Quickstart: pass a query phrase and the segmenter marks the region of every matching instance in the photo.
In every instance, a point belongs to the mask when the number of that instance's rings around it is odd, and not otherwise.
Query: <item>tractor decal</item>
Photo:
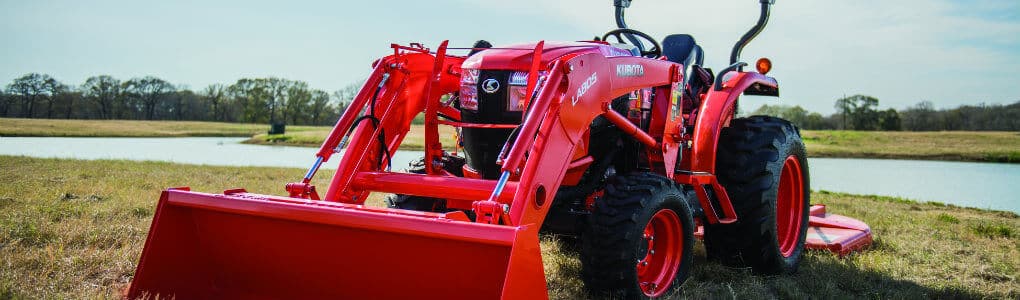
[[[577,90],[572,100],[572,105],[576,105],[580,98],[584,96],[587,91],[597,83],[597,73],[593,73],[589,78],[585,80]]]

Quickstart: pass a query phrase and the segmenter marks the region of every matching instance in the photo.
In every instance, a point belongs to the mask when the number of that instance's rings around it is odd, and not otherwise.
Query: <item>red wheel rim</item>
[[[800,235],[803,224],[804,208],[803,174],[797,156],[791,155],[786,158],[784,163],[778,188],[776,215],[777,229],[778,233],[777,236],[781,253],[784,257],[788,257],[792,256],[800,240]]]
[[[643,233],[643,243],[641,249],[645,249],[645,256],[637,261],[638,284],[644,294],[650,297],[657,297],[663,294],[670,286],[673,281],[680,266],[683,246],[682,227],[680,220],[676,213],[670,209],[662,209],[653,216],[646,226]]]

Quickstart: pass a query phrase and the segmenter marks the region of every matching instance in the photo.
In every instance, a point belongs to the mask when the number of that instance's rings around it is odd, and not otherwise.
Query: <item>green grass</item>
[[[198,191],[216,192],[241,186],[255,193],[283,194],[283,184],[301,177],[305,170],[290,168],[198,166],[153,162],[63,160],[0,156],[0,229],[0,298],[38,298],[51,299],[118,298],[131,280],[162,188],[187,185]],[[898,198],[819,192],[812,194],[812,202],[828,204],[831,212],[857,217],[871,225],[877,239],[870,250],[841,259],[828,252],[808,252],[797,274],[788,276],[753,276],[748,270],[729,268],[706,260],[703,246],[697,245],[692,276],[674,296],[692,298],[895,298],[1020,298],[1020,219],[1016,214],[910,201]],[[543,260],[552,299],[586,298],[580,278],[580,262],[573,241],[548,235],[542,238]],[[314,183],[324,188],[329,176],[324,172]],[[382,205],[381,195],[372,195],[368,205]],[[449,268],[458,264],[436,263]]]
[[[889,158],[904,159],[999,162],[1020,163],[1020,132],[904,132],[858,131],[814,131],[802,130],[802,134],[810,156],[817,157]]]

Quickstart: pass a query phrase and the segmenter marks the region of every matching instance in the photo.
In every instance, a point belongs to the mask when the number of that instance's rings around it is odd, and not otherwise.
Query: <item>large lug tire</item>
[[[583,279],[588,289],[599,295],[609,294],[610,298],[639,299],[659,297],[681,285],[689,277],[694,241],[694,223],[685,195],[677,184],[665,177],[648,172],[610,178],[607,183],[605,196],[598,200],[590,218],[589,226],[583,231],[581,253]]]
[[[441,199],[399,194],[389,195],[385,200],[385,202],[388,208],[392,208],[428,212],[444,212],[448,211],[445,205],[445,201]]]
[[[810,191],[806,151],[798,129],[787,121],[762,115],[748,118],[735,119],[720,133],[716,167],[717,178],[726,191],[735,208],[738,220],[731,224],[706,225],[704,240],[708,257],[731,266],[750,266],[755,273],[771,275],[795,273],[802,255],[808,222]]]
[[[446,201],[441,199],[400,194],[394,194],[387,197],[385,201],[388,208],[393,208],[418,211],[431,212],[446,212],[453,211],[446,207]],[[461,168],[464,164],[464,159],[460,157],[449,155],[445,155],[441,158],[443,162],[443,167],[446,171],[458,176],[463,176],[463,172]],[[414,174],[425,174],[424,163],[424,157],[416,162],[410,164],[411,169],[407,172]]]

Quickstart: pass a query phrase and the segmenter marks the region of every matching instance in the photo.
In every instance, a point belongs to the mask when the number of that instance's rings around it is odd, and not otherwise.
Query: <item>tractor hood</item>
[[[463,63],[462,68],[469,69],[512,70],[527,70],[531,67],[537,43],[533,42],[496,47],[478,52],[470,57]],[[556,59],[590,53],[600,53],[606,57],[627,56],[634,56],[630,51],[612,46],[603,42],[590,41],[586,42],[546,42],[542,50],[541,63],[543,67]]]

